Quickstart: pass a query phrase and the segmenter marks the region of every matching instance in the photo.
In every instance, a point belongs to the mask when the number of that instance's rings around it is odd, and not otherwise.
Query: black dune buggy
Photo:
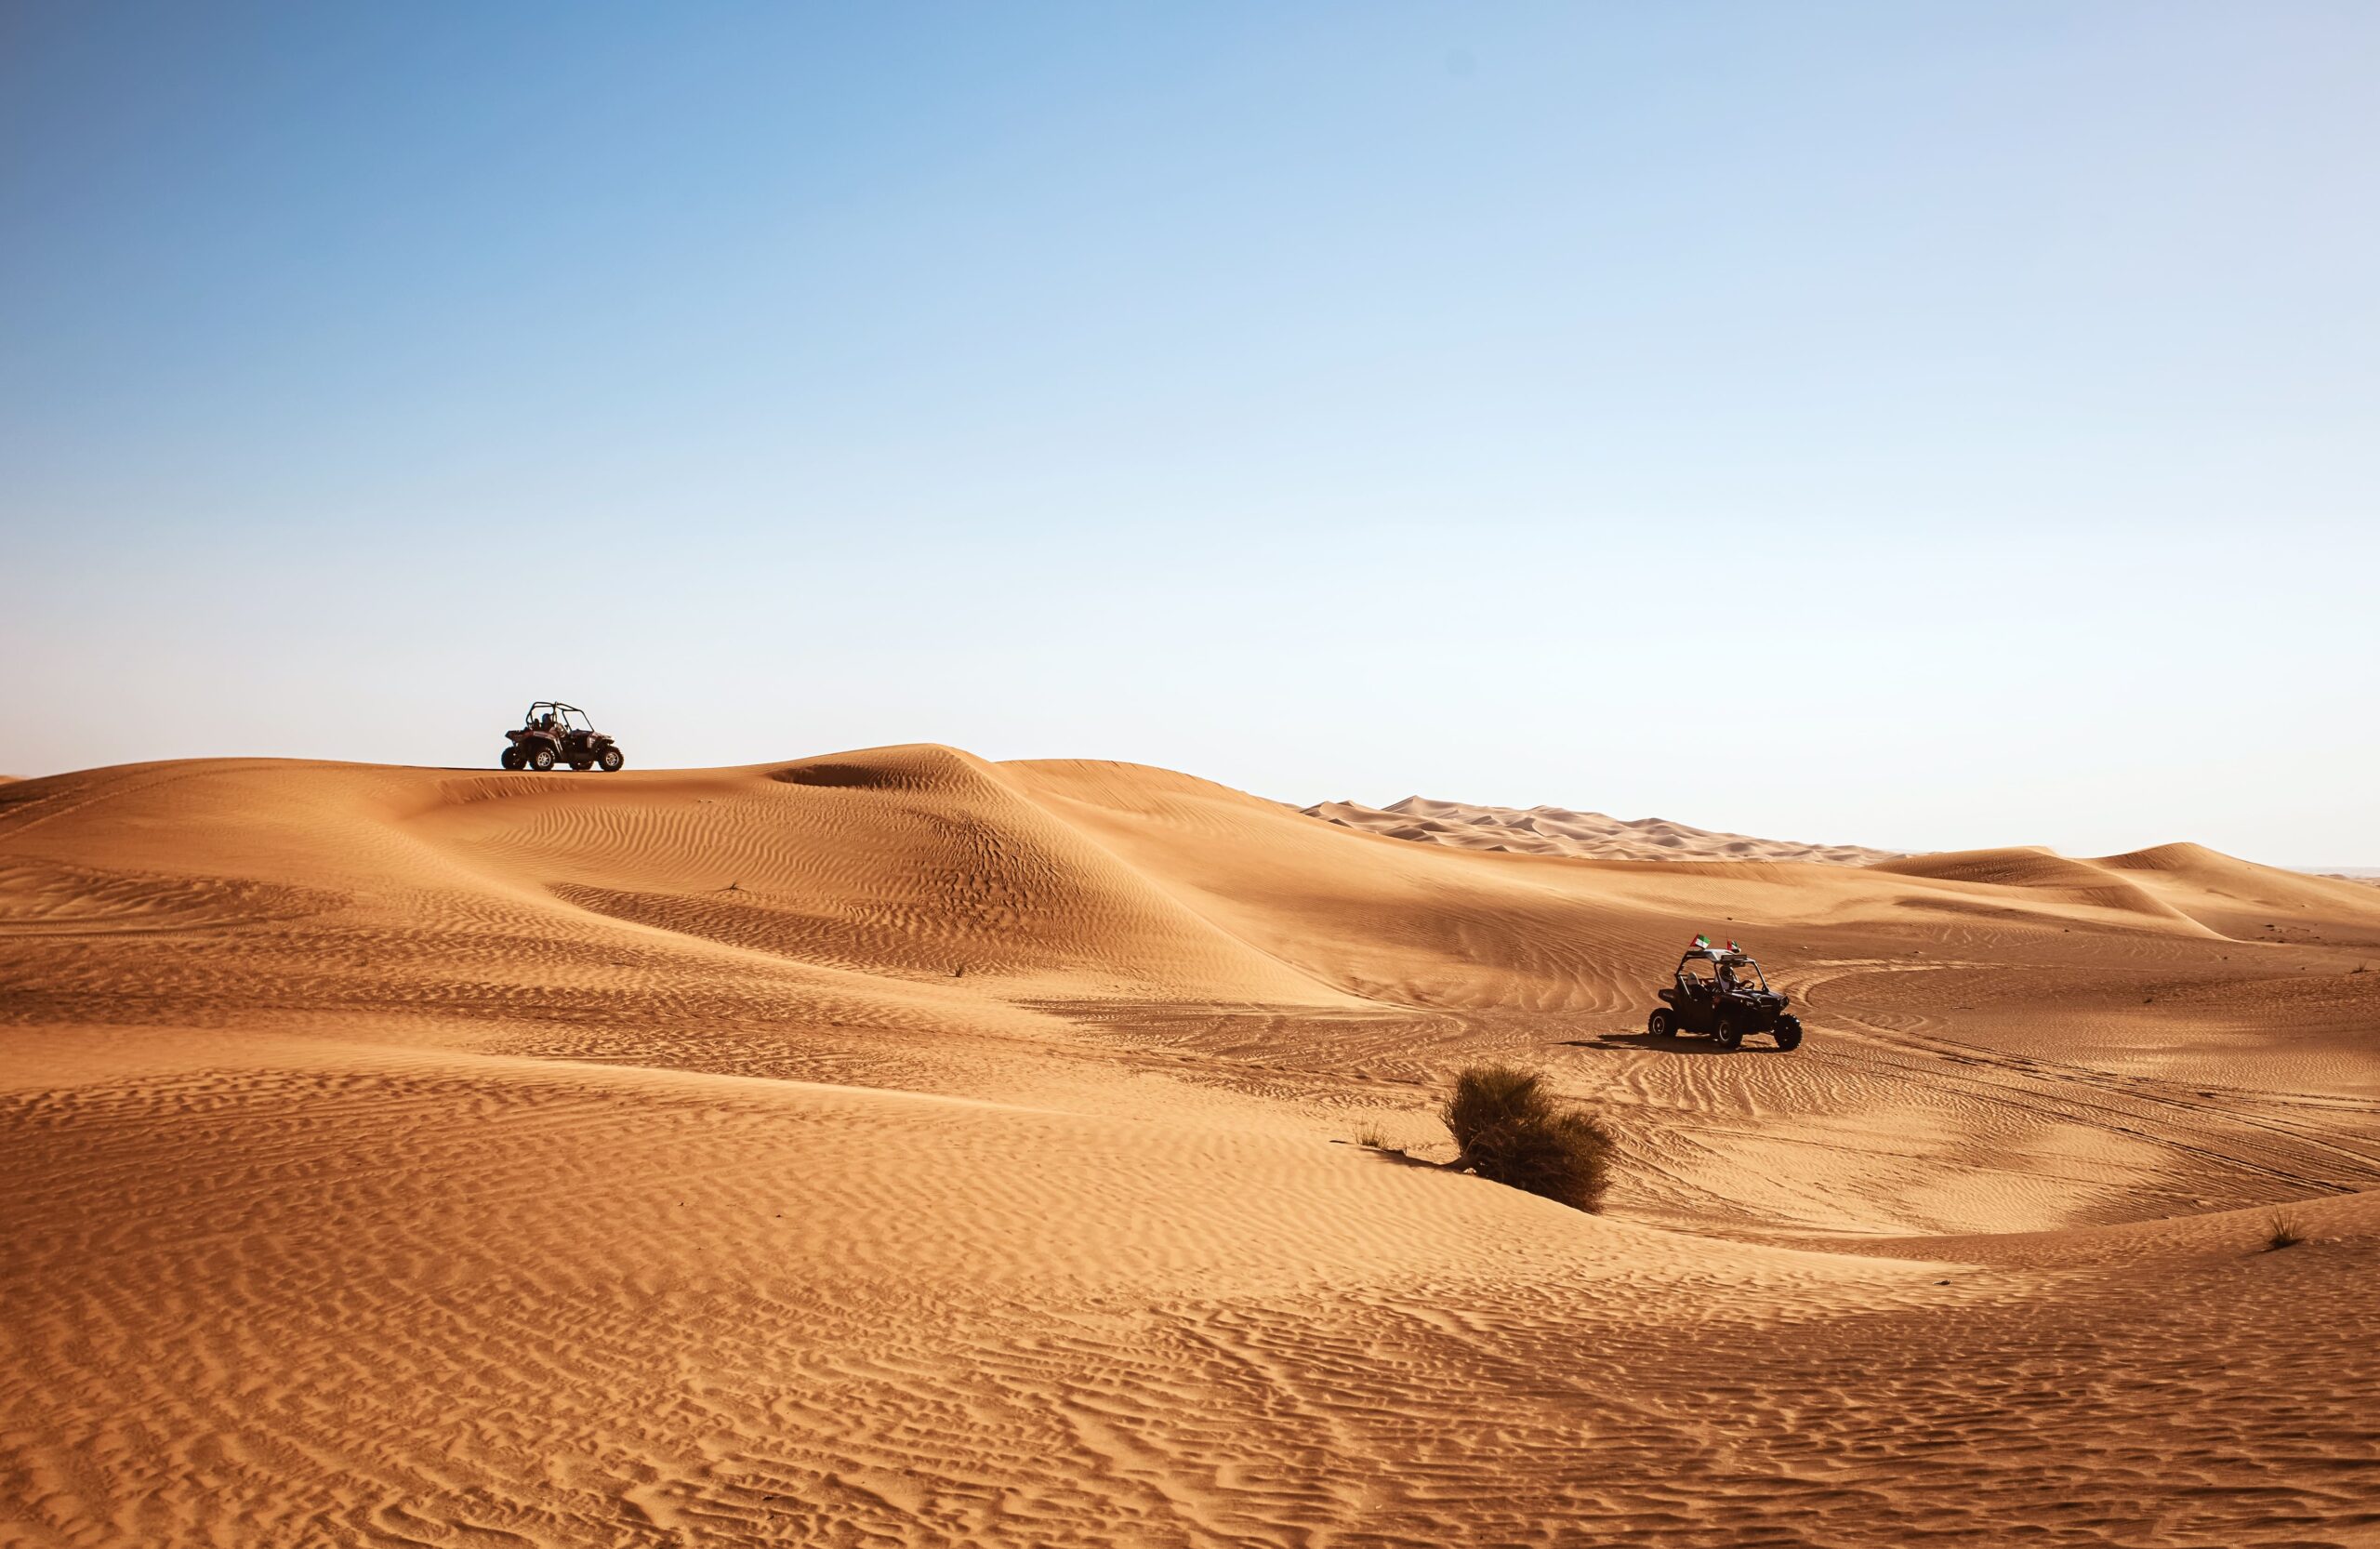
[[[509,743],[500,759],[503,769],[549,771],[559,762],[581,772],[593,768],[614,773],[624,766],[624,755],[610,735],[596,731],[586,712],[572,705],[541,700],[531,705],[522,726],[505,733]]]
[[[1684,1032],[1708,1033],[1723,1051],[1736,1051],[1748,1034],[1771,1034],[1778,1050],[1795,1050],[1803,1039],[1800,1019],[1785,1011],[1789,998],[1768,988],[1756,961],[1732,946],[1722,949],[1699,943],[1682,955],[1673,986],[1657,992],[1664,1005],[1649,1013],[1646,1031],[1654,1037],[1673,1037]]]

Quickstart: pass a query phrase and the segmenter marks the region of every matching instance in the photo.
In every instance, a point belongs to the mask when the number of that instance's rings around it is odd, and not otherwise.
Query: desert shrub
[[[2284,1211],[2276,1211],[2268,1218],[2268,1226],[2267,1251],[2277,1251],[2297,1245],[2307,1240],[2302,1222],[2295,1216]]]
[[[1586,1211],[1595,1211],[1606,1183],[1611,1139],[1587,1114],[1560,1105],[1543,1091],[1540,1074],[1504,1066],[1478,1066],[1461,1070],[1441,1114],[1461,1152],[1460,1163],[1478,1175]]]
[[[1504,1065],[1465,1066],[1457,1076],[1453,1090],[1440,1112],[1460,1150],[1467,1154],[1474,1138],[1490,1126],[1504,1121],[1517,1113],[1545,1106],[1538,1074]]]
[[[1378,1123],[1366,1123],[1359,1126],[1355,1136],[1355,1144],[1367,1148],[1385,1150],[1391,1148],[1384,1130]]]

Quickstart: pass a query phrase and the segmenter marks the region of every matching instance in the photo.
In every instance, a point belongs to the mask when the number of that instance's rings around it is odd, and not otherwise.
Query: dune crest
[[[1891,857],[1896,853],[1849,845],[1828,845],[1769,840],[1702,829],[1659,818],[1627,820],[1550,806],[1516,809],[1430,800],[1416,795],[1377,810],[1349,801],[1327,801],[1302,809],[1306,814],[1361,831],[1465,849],[1630,860],[1669,859],[1797,861],[1841,865],[1863,865]]]

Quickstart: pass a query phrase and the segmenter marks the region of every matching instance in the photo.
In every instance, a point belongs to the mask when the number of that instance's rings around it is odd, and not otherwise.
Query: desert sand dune
[[[2072,903],[2136,914],[2151,920],[2192,924],[2191,917],[2131,878],[2118,874],[2118,868],[2069,858],[2037,846],[1977,851],[1937,853],[1876,863],[1875,869],[1903,876],[1930,878],[1946,881],[1978,883],[1993,888],[2023,888]]]
[[[32,1545],[965,1543],[2355,1544],[2380,1536],[2380,1431],[2371,1403],[2380,1301],[2380,893],[2177,845],[2090,861],[2024,849],[1925,856],[1735,854],[1672,824],[1636,836],[1659,854],[1593,859],[1580,814],[1527,814],[1545,851],[1399,841],[1167,771],[1088,761],[1000,764],[919,746],[731,770],[535,775],[251,760],[145,764],[14,783],[0,791],[0,1543]],[[1588,1216],[1458,1173],[1432,1109],[1453,1070],[1484,1057],[1527,1062],[1605,1118],[1620,1151],[1606,1215]],[[1645,1037],[1651,990],[1696,931],[1740,938],[1799,1000],[1812,1033],[1797,1053]],[[1409,824],[1456,822],[1447,804],[1412,802]],[[2277,1211],[2307,1240],[2270,1250]]]
[[[1349,801],[1327,801],[1302,810],[1308,814],[1344,827],[1399,839],[1480,850],[1635,860],[1687,859],[1797,861],[1859,866],[1889,858],[1896,853],[1848,845],[1822,845],[1710,831],[1659,818],[1628,820],[1550,806],[1518,809],[1435,801],[1415,795],[1377,810]]]

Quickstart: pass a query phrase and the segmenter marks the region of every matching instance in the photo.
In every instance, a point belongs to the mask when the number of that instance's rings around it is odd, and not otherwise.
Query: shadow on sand
[[[1564,1046],[1584,1048],[1634,1048],[1686,1056],[1771,1054],[1783,1053],[1762,1034],[1752,1035],[1762,1039],[1758,1044],[1748,1040],[1730,1054],[1707,1037],[1693,1035],[1673,1038],[1657,1037],[1642,1032],[1623,1034],[1608,1033],[1583,1039],[1564,1040]]]
[[[1395,1165],[1442,1171],[1459,1170],[1461,1159],[1442,1162],[1410,1155],[1402,1147],[1366,1145],[1359,1142],[1334,1139],[1329,1144],[1352,1146],[1377,1159]]]

